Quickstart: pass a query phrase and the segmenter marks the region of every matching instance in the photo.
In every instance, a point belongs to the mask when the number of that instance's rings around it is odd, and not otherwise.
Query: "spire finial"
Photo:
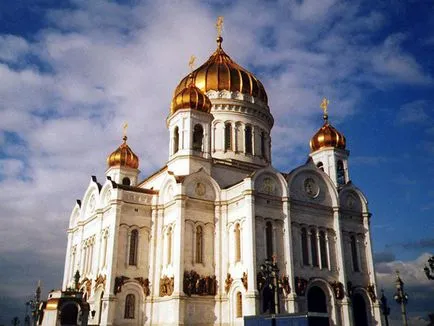
[[[127,138],[127,132],[128,124],[126,121],[123,126],[123,141],[126,142]]]
[[[323,118],[326,122],[328,119],[328,110],[329,100],[325,97],[324,97],[321,102],[320,107],[322,108],[324,115],[323,113]]]
[[[219,48],[221,48],[221,44],[223,40],[222,35],[223,22],[224,20],[223,16],[218,16],[216,24],[217,32],[217,43]]]

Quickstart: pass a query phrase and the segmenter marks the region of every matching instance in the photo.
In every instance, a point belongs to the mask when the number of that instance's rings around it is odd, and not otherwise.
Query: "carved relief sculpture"
[[[160,295],[161,297],[166,296],[171,296],[173,292],[174,288],[174,277],[168,278],[170,277],[164,276],[160,279]]]
[[[114,287],[114,294],[120,293],[122,289],[122,287],[129,278],[125,276],[120,276],[115,278]]]
[[[201,277],[197,272],[193,271],[188,272],[186,271],[184,272],[183,289],[184,293],[189,296],[194,295],[215,295],[217,292],[217,281],[215,275],[211,276]]]
[[[308,282],[307,280],[300,277],[295,277],[295,281],[296,293],[298,296],[304,296],[306,292]]]
[[[335,281],[330,283],[331,287],[332,286],[335,296],[336,299],[341,300],[344,298],[344,287],[342,283],[340,282]]]
[[[142,288],[144,293],[145,297],[150,295],[150,283],[148,278],[144,279],[143,277],[139,277],[134,279],[137,281],[138,281]]]
[[[279,282],[280,284],[281,289],[284,291],[284,295],[287,295],[291,293],[291,286],[290,288],[289,278],[287,276],[283,276]]]
[[[105,288],[106,281],[106,277],[105,275],[103,276],[100,274],[95,280],[95,284],[94,288],[96,289],[99,285],[103,285],[103,288]]]
[[[248,276],[246,272],[243,272],[243,276],[242,276],[241,280],[246,290],[248,290]]]
[[[375,285],[373,284],[371,284],[366,287],[368,288],[366,288],[369,295],[372,301],[375,302],[376,300]]]
[[[231,279],[231,274],[229,273],[227,273],[227,276],[225,282],[225,290],[226,294],[228,293],[233,281],[232,277]]]

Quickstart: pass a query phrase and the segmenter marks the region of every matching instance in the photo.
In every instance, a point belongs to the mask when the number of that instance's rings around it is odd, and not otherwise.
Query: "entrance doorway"
[[[329,322],[327,306],[327,300],[326,296],[324,292],[319,286],[314,286],[309,289],[307,296],[308,306],[308,312],[311,313],[309,317],[309,325],[316,326],[329,326]]]
[[[65,325],[77,325],[78,312],[78,308],[76,304],[67,304],[62,308],[60,321],[62,326]]]

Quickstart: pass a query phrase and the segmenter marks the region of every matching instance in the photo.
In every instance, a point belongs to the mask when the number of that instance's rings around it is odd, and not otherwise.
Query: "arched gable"
[[[161,184],[161,187],[159,193],[158,200],[159,204],[167,203],[173,200],[174,196],[177,192],[177,181],[175,177],[172,173],[166,173],[166,174]]]
[[[76,203],[74,206],[70,215],[69,222],[69,227],[71,228],[75,226],[78,222],[80,218],[81,210],[80,201],[76,201]]]
[[[110,201],[113,197],[113,184],[111,180],[107,179],[103,186],[102,187],[100,193],[100,199],[98,208],[103,208],[107,206],[110,202]]]
[[[362,213],[369,213],[368,204],[367,200],[364,194],[353,184],[349,182],[342,188],[339,194],[339,200],[341,208]]]
[[[183,182],[183,185],[185,190],[185,194],[191,198],[195,198],[214,201],[220,201],[220,188],[216,181],[208,174],[201,168],[200,170],[194,173],[187,176]]]
[[[81,215],[80,219],[83,220],[87,219],[87,218],[93,214],[94,214],[95,210],[101,206],[100,201],[100,189],[97,183],[92,179],[91,180],[87,189],[83,197],[81,213]]]
[[[329,176],[311,163],[308,163],[295,169],[288,175],[286,179],[288,184],[289,196],[290,198],[302,201],[312,202],[331,207],[337,207],[339,202],[336,188]]]
[[[254,188],[257,192],[272,195],[283,197],[288,197],[287,184],[285,179],[280,172],[270,166],[268,166],[255,172],[252,177],[252,183]]]

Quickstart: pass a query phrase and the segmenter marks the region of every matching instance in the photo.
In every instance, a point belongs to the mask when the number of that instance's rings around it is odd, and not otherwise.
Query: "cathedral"
[[[328,114],[328,100],[322,100],[323,123],[306,146],[307,160],[305,164],[282,172],[273,168],[271,150],[271,131],[274,121],[264,86],[256,76],[239,65],[223,50],[223,40],[219,31],[216,49],[205,63],[190,72],[176,87],[166,121],[169,143],[167,163],[143,180],[139,179],[139,158],[128,144],[126,133],[120,146],[108,156],[104,181],[92,177],[82,199],[77,201],[70,216],[63,282],[63,291],[80,288],[88,305],[88,325],[243,325],[245,316],[255,316],[276,312],[270,304],[270,288],[261,277],[261,267],[267,262],[278,268],[274,281],[278,284],[274,304],[281,313],[311,314],[326,317],[327,325],[381,325],[370,233],[370,215],[366,198],[350,179],[349,149],[344,135],[331,125]]]

